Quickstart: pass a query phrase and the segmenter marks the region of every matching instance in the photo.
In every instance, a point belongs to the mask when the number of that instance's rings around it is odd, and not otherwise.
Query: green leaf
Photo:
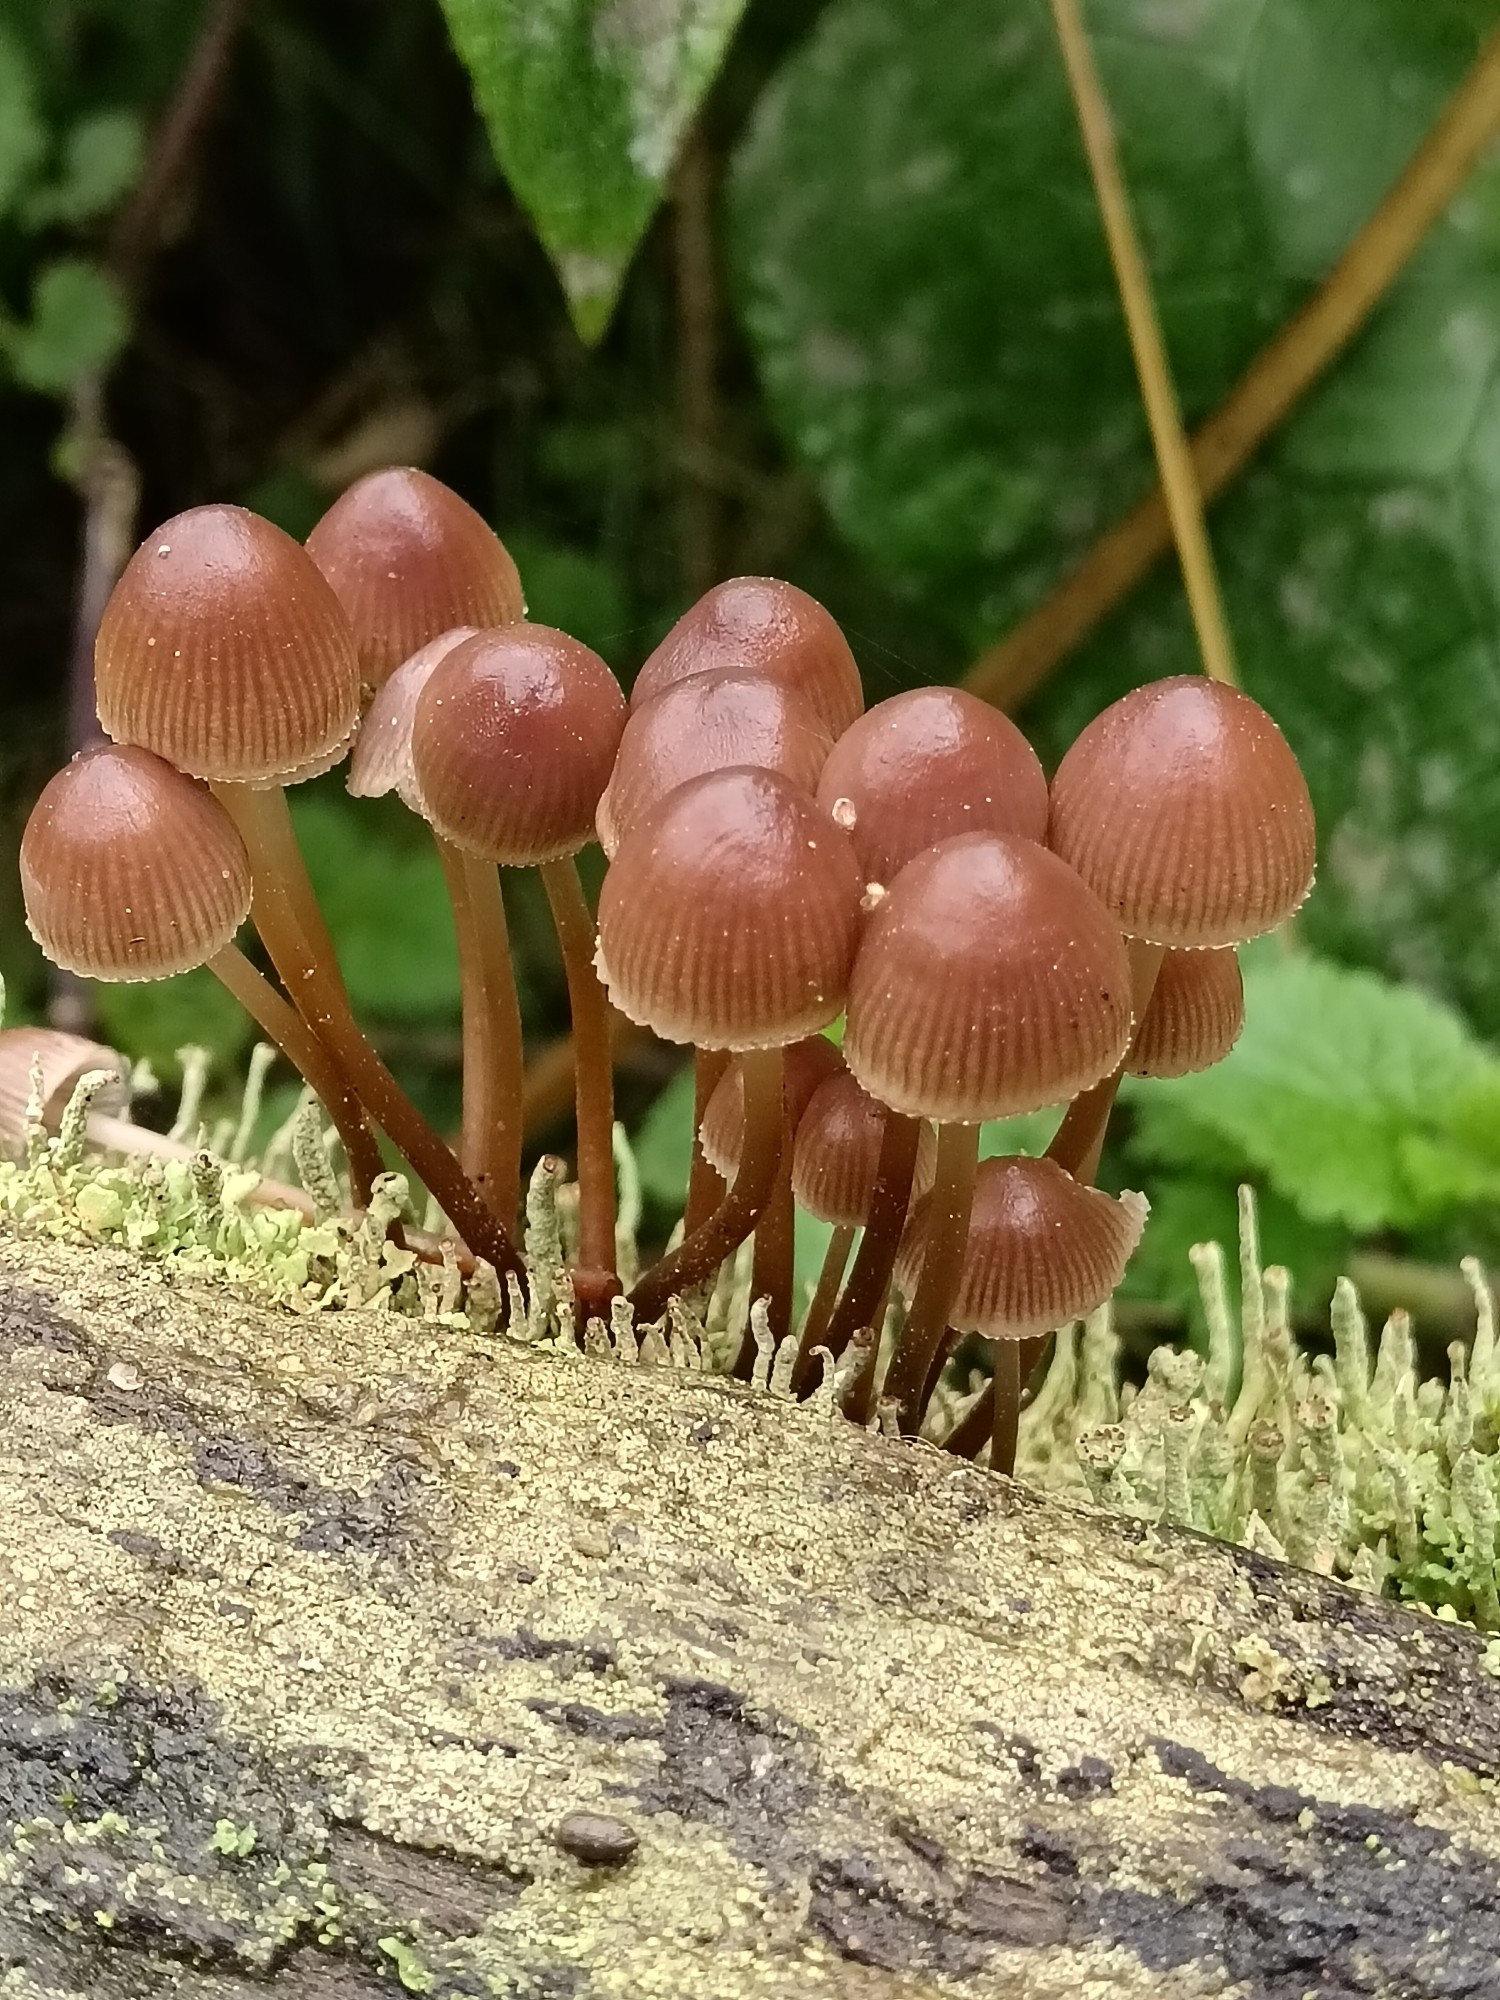
[[[680,1211],[685,1200],[691,1164],[695,1081],[691,1062],[678,1071],[653,1103],[632,1141],[643,1194],[673,1212]]]
[[[586,342],[597,340],[606,327],[632,254],[662,196],[683,134],[719,64],[746,0],[441,0],[455,44],[470,73],[496,155],[516,195],[526,207],[563,284],[575,326]]]
[[[77,224],[108,212],[138,178],[144,156],[144,133],[140,115],[126,108],[93,113],[79,120],[69,132],[64,145],[61,176],[54,184],[38,189],[26,203],[25,216],[29,226],[39,227],[54,223]]]
[[[600,553],[573,548],[529,531],[504,537],[522,578],[529,620],[566,631],[608,658],[617,652],[630,627],[625,582],[617,566]]]
[[[1044,0],[834,0],[762,102],[732,176],[732,246],[744,316],[774,410],[846,536],[950,638],[954,669],[1033,607],[1103,529],[1152,484],[1149,443],[1099,223]],[[1283,722],[1307,770],[1319,814],[1323,869],[1304,923],[1312,941],[1448,992],[1500,1033],[1500,929],[1492,900],[1500,853],[1493,789],[1500,741],[1500,160],[1484,160],[1356,342],[1214,513],[1215,541],[1246,684]],[[1474,0],[1091,1],[1088,13],[1187,415],[1205,416],[1373,211],[1493,26],[1494,8]],[[1058,679],[1037,718],[1052,751],[1122,687],[1196,662],[1176,568],[1167,565]]]
[[[93,989],[101,1040],[136,1059],[146,1059],[162,1082],[174,1084],[181,1074],[176,1050],[192,1043],[208,1048],[214,1059],[214,1081],[217,1086],[234,1078],[259,1031],[239,1005],[205,966],[163,981],[97,985]]]
[[[48,136],[37,99],[36,80],[31,62],[21,42],[0,25],[0,217],[8,213],[45,151]]]
[[[44,267],[34,283],[30,321],[8,335],[8,360],[14,376],[26,386],[45,393],[62,394],[82,377],[105,368],[129,338],[129,323],[121,297],[112,280],[97,265],[78,259],[60,259]]]

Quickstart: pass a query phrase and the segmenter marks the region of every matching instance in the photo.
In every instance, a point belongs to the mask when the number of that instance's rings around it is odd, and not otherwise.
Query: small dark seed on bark
[[[576,1810],[565,1815],[558,1825],[555,1836],[558,1846],[581,1862],[599,1866],[620,1866],[631,1858],[639,1844],[639,1836],[629,1824],[614,1816]]]

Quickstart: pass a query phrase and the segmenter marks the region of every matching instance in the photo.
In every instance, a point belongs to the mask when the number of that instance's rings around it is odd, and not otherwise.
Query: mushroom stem
[[[209,969],[295,1067],[324,1104],[343,1144],[349,1167],[353,1206],[367,1207],[373,1180],[385,1169],[374,1136],[360,1104],[325,1047],[300,1014],[231,943],[209,960]]]
[[[1045,1155],[1083,1185],[1092,1185],[1096,1177],[1111,1114],[1128,1060],[1128,1055],[1111,1074],[1074,1098]],[[1130,938],[1127,943],[1131,974],[1133,1020],[1138,1031],[1155,987],[1165,948]]]
[[[920,1137],[919,1121],[887,1109],[876,1178],[863,1237],[843,1294],[829,1322],[824,1343],[837,1359],[860,1327],[873,1323],[879,1303],[888,1286],[910,1201]],[[811,1344],[804,1334],[792,1375],[793,1393],[806,1390],[811,1372]]]
[[[990,1378],[969,1408],[943,1441],[943,1449],[957,1456],[973,1460],[987,1441],[993,1437],[996,1396],[994,1378]]]
[[[499,874],[494,865],[464,853],[435,833],[453,908],[460,958],[463,1023],[463,1104],[460,1158],[464,1169],[507,1231],[515,1226],[520,1201],[524,1059],[520,1016]]]
[[[579,1274],[603,1311],[619,1288],[616,1274],[616,1190],[613,1148],[613,1062],[608,1000],[594,965],[596,932],[574,859],[570,856],[541,865],[540,871],[556,928],[567,982],[575,1046],[575,1092],[579,1194]]]
[[[844,1398],[842,1405],[843,1413],[852,1422],[863,1426],[869,1420],[891,1289],[889,1282],[877,1303],[869,1324],[858,1331],[849,1344],[851,1350],[863,1349],[858,1371]]]
[[[629,1296],[638,1325],[659,1317],[671,1296],[685,1292],[709,1278],[749,1235],[770,1197],[782,1152],[785,1120],[782,1089],[783,1051],[778,1048],[747,1050],[738,1057],[743,1089],[743,1132],[739,1168],[725,1199],[703,1225],[644,1274]]]
[[[787,1129],[772,1191],[755,1228],[750,1297],[768,1299],[768,1325],[777,1346],[789,1334],[791,1325],[795,1245],[795,1206],[791,1182],[792,1134]],[[755,1356],[754,1341],[742,1342],[734,1373],[750,1380]]]
[[[990,1468],[1008,1477],[1014,1474],[1021,1396],[1020,1343],[1012,1339],[1001,1339],[992,1343],[994,1367],[993,1381],[994,1399]]]
[[[326,935],[296,842],[282,790],[223,783],[212,788],[234,820],[249,853],[253,883],[252,917],[270,956],[305,1022],[328,1051],[334,1067],[407,1159],[469,1247],[501,1272],[512,1270],[524,1281],[524,1268],[506,1229],[491,1213],[442,1140],[412,1104],[355,1022],[342,982],[328,954],[319,951],[315,938]]]
[[[693,1234],[712,1213],[725,1196],[726,1182],[703,1153],[701,1131],[709,1102],[730,1061],[729,1051],[717,1049],[698,1049],[694,1055],[695,1095],[691,1167],[684,1217],[684,1237]]]
[[[805,1318],[799,1344],[798,1363],[804,1353],[810,1355],[823,1339],[828,1326],[856,1233],[855,1226],[840,1224],[833,1227],[820,1271],[820,1275]]]
[[[928,1203],[926,1233],[921,1272],[897,1349],[884,1386],[884,1399],[895,1401],[900,1429],[913,1432],[920,1415],[917,1403],[958,1291],[972,1203],[978,1156],[979,1125],[945,1124],[939,1128],[935,1180]]]

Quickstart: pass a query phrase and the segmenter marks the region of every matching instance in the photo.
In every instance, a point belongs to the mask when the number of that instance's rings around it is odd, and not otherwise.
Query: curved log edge
[[[109,1251],[0,1237],[0,1993],[7,2000],[501,1995],[530,2000],[913,1996],[1500,1995],[1500,1681],[1479,1638],[1227,1547],[1054,1504],[930,1449],[896,1444],[730,1382],[552,1356],[386,1315],[278,1315]]]

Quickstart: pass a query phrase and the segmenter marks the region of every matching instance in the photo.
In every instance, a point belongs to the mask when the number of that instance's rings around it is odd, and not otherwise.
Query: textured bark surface
[[[1241,1553],[1043,1502],[983,1472],[722,1381],[551,1356],[389,1317],[277,1315],[109,1252],[0,1237],[0,1996],[102,2000],[356,2000],[387,1993],[663,2000],[917,1996],[1500,1995],[1500,1687],[1478,1638]]]

